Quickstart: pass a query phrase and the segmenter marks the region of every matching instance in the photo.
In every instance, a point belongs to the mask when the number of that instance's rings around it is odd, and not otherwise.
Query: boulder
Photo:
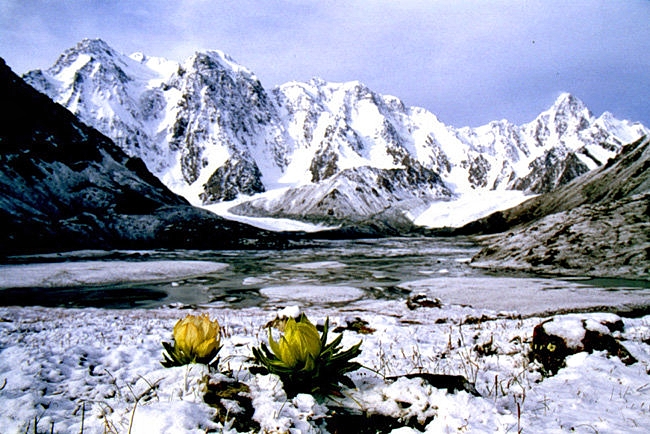
[[[542,372],[548,376],[556,374],[560,368],[564,367],[566,357],[582,352],[606,351],[609,356],[620,358],[623,363],[630,365],[637,361],[619,341],[621,333],[624,327],[621,318],[613,314],[592,314],[588,315],[569,315],[554,317],[539,324],[534,328],[531,351],[529,355],[531,361],[538,361],[542,366]]]
[[[430,298],[427,294],[419,293],[409,296],[406,302],[407,306],[410,310],[414,310],[420,308],[438,308],[442,307],[442,303],[440,299],[436,298]]]

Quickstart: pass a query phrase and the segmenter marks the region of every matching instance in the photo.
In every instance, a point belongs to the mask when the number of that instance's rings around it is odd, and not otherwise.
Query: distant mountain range
[[[595,118],[578,98],[563,93],[554,104],[531,122],[519,126],[502,119],[477,128],[456,128],[443,124],[435,115],[421,108],[407,107],[396,97],[380,95],[358,82],[330,83],[316,78],[306,83],[291,82],[267,91],[253,73],[220,51],[199,52],[181,63],[137,53],[127,57],[100,40],[85,40],[63,53],[51,68],[25,73],[24,80],[78,116],[81,120],[111,138],[129,156],[142,158],[148,169],[175,193],[180,194],[193,204],[203,206],[238,199],[232,211],[246,215],[284,217],[331,222],[381,221],[392,226],[408,225],[429,208],[473,192],[517,190],[532,194],[549,192],[615,157],[626,143],[633,142],[650,131],[640,124],[614,118],[609,112]]]

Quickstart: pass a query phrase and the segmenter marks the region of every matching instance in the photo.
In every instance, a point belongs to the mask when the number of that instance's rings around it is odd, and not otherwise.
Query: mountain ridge
[[[83,123],[69,111],[23,81],[0,58],[0,100],[5,114],[0,125],[0,219],[4,227],[0,239],[0,254],[30,253],[36,251],[60,251],[78,249],[181,248],[243,248],[284,245],[287,239],[277,234],[226,220],[208,211],[191,206],[187,200],[173,193],[148,170],[141,159],[127,155],[107,137]]]
[[[457,232],[465,234],[500,233],[485,241],[483,249],[471,260],[474,266],[498,270],[520,270],[551,274],[608,277],[620,277],[649,280],[650,272],[650,169],[650,138],[646,136],[624,147],[621,153],[601,167],[576,179],[554,191],[536,197],[508,210],[494,214],[463,227]]]
[[[84,40],[68,51],[49,70],[28,72],[24,79],[115,140],[129,155],[138,155],[165,184],[197,205],[207,205],[253,195],[253,199],[232,211],[261,216],[328,219],[352,210],[357,221],[383,214],[388,207],[409,214],[474,191],[519,190],[534,194],[550,191],[603,164],[618,153],[623,145],[649,132],[642,124],[618,120],[607,112],[596,119],[579,99],[568,93],[561,94],[554,104],[531,122],[518,126],[502,119],[477,128],[447,126],[426,109],[405,106],[397,97],[380,95],[359,82],[331,83],[316,78],[306,83],[290,82],[267,91],[253,73],[220,51],[197,53],[181,64],[136,54],[129,57],[115,52],[103,41]],[[340,186],[342,179],[362,179],[364,174],[380,178],[396,188],[371,188],[366,181]],[[285,187],[287,196],[270,198],[262,193]],[[335,190],[348,204],[331,202]],[[112,74],[101,73],[115,65]],[[318,204],[329,199],[331,203],[326,207]],[[89,57],[83,66],[77,59]],[[81,97],[72,101],[68,94]]]

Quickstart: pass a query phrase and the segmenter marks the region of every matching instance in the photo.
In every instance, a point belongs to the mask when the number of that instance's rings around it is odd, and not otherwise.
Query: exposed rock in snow
[[[265,190],[261,178],[263,174],[258,164],[271,171],[277,163],[273,154],[282,143],[282,130],[272,102],[255,76],[220,51],[197,53],[182,64],[137,53],[129,57],[116,52],[103,41],[86,39],[64,53],[51,68],[45,71],[33,71],[25,75],[25,80],[69,109],[87,123],[113,139],[128,155],[142,158],[150,170],[175,192],[184,195],[193,203],[210,203],[234,198],[240,193],[251,194]]]
[[[539,324],[534,328],[530,355],[531,361],[539,361],[546,375],[553,375],[561,368],[565,366],[566,357],[582,352],[606,351],[608,355],[620,358],[623,363],[629,365],[638,362],[619,341],[614,334],[618,336],[624,331],[624,325],[622,319],[615,314],[607,314],[593,314],[588,317],[580,315],[571,315],[554,317]]]
[[[248,215],[271,215],[277,217],[305,218],[320,220],[342,220],[348,218],[354,221],[359,221],[385,212],[400,203],[410,202],[426,204],[433,198],[449,198],[452,194],[441,181],[439,176],[433,171],[426,169],[417,170],[412,167],[404,169],[378,169],[365,166],[357,169],[347,169],[317,184],[310,184],[290,189],[283,194],[272,199],[263,198],[249,201],[231,209],[232,212]]]
[[[0,127],[0,220],[3,226],[0,247],[2,253],[29,250],[63,250],[79,248],[130,248],[183,247],[202,248],[239,247],[249,244],[262,245],[279,241],[278,236],[246,225],[225,220],[207,211],[190,206],[186,200],[174,194],[149,172],[140,159],[128,156],[108,138],[81,122],[71,113],[36,91],[17,76],[2,62],[0,66],[0,82],[4,119]]]

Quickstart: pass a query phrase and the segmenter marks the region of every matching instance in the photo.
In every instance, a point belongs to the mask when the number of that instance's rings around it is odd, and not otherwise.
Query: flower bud
[[[179,320],[174,327],[173,334],[176,349],[192,359],[203,359],[211,355],[215,355],[220,347],[220,327],[217,321],[211,321],[206,313],[198,316],[188,315],[183,319]]]
[[[315,361],[321,353],[321,340],[317,329],[305,316],[301,316],[298,321],[292,318],[288,320],[285,327],[284,334],[277,342],[273,339],[269,330],[269,345],[274,354],[289,368],[297,367],[307,371],[313,370],[315,366]]]

